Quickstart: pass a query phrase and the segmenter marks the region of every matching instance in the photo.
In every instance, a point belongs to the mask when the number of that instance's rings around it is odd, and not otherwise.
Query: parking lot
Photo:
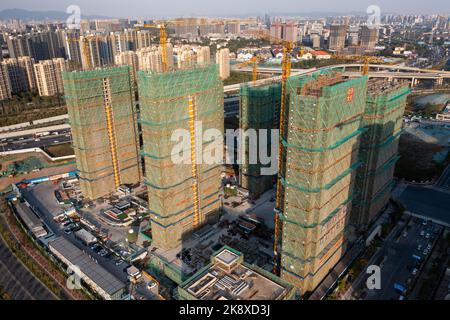
[[[392,241],[387,241],[381,251],[382,257],[379,265],[381,269],[381,289],[366,290],[365,299],[378,300],[388,300],[407,299],[408,295],[414,287],[415,283],[421,272],[437,241],[442,229],[442,227],[429,221],[413,218],[400,234],[394,237]]]
[[[124,282],[128,281],[126,270],[130,265],[126,262],[124,262],[107,248],[103,243],[100,247],[88,246],[80,240],[75,237],[74,232],[81,229],[79,224],[70,222],[69,220],[63,221],[59,223],[54,220],[54,212],[49,211],[49,202],[54,201],[55,204],[57,199],[43,198],[36,197],[39,194],[32,191],[32,190],[38,186],[26,188],[22,190],[23,197],[27,200],[37,214],[39,215],[51,232],[57,236],[61,236],[65,238],[90,256],[92,260],[99,264],[120,280]],[[39,185],[41,189],[46,185],[51,185],[51,183],[43,183]]]

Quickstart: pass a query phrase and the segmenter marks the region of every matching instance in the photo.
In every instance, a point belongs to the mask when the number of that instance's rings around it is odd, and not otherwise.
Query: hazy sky
[[[306,13],[319,11],[348,13],[355,12],[365,12],[368,6],[374,4],[379,6],[382,12],[391,13],[431,13],[450,14],[450,0],[444,0],[157,0],[34,0],[0,0],[0,9],[8,9],[17,8],[44,11],[49,10],[64,11],[71,4],[80,6],[82,14],[93,14],[118,17],[136,17],[175,16],[218,15],[256,13],[277,13],[281,12]]]

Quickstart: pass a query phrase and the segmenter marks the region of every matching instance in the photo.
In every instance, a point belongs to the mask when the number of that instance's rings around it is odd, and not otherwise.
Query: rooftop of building
[[[112,295],[120,290],[124,289],[126,285],[98,264],[93,261],[89,256],[67,240],[62,237],[59,237],[49,242],[49,247],[56,251],[66,259],[73,265],[78,267],[82,273],[88,277],[107,293]]]
[[[315,77],[311,77],[309,81],[308,81],[301,87],[297,89],[297,94],[301,95],[316,96],[321,96],[323,87],[332,86],[344,82],[345,80],[342,73],[336,72],[332,72],[330,73],[320,74]]]
[[[229,247],[225,246],[211,256],[211,263],[180,285],[180,289],[183,290],[197,299],[208,300],[278,300],[287,298],[292,292],[293,287],[274,275],[257,267],[249,265],[243,262],[243,254]]]

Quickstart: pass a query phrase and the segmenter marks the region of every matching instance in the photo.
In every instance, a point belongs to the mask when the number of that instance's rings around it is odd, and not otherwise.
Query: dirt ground
[[[399,146],[399,153],[401,157],[397,164],[395,174],[399,178],[405,178],[406,180],[425,181],[430,180],[439,175],[440,171],[439,165],[437,165],[433,160],[433,156],[444,148],[436,144],[426,142],[408,133],[406,133],[401,136]]]
[[[2,167],[6,167],[14,162],[26,159],[30,157],[35,157],[39,158],[42,162],[49,166],[48,168],[44,168],[37,172],[31,172],[27,174],[19,175],[11,178],[7,177],[0,177],[0,192],[6,188],[13,183],[17,183],[25,179],[35,178],[40,177],[52,175],[60,174],[75,170],[76,166],[72,161],[68,161],[57,163],[53,163],[48,161],[46,157],[39,153],[24,153],[22,154],[11,155],[5,156],[0,156],[0,162],[2,165]],[[61,163],[63,165],[57,165]],[[62,163],[67,163],[65,165]]]

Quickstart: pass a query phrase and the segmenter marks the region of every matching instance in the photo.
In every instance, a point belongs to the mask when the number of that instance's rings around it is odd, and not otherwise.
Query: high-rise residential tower
[[[259,139],[265,131],[266,133],[266,144],[267,156],[272,153],[272,129],[279,129],[279,111],[281,99],[281,84],[272,84],[258,87],[247,85],[241,86],[240,95],[239,122],[239,128],[247,132],[247,130],[255,130],[258,148],[262,147],[262,140]],[[245,150],[245,156],[243,162],[239,167],[239,175],[240,185],[247,190],[252,198],[257,198],[263,193],[273,187],[275,182],[275,175],[263,173],[262,168],[271,166],[269,164],[262,164],[260,156],[258,156],[256,163],[251,163],[249,152],[256,152],[258,155],[258,151],[249,149],[250,144],[250,140],[245,140]],[[256,139],[249,134],[249,139]],[[278,152],[277,147],[275,152]]]
[[[373,27],[363,26],[361,29],[361,42],[360,44],[362,48],[366,50],[373,51],[375,48],[378,38],[378,29]]]
[[[9,99],[12,97],[11,87],[9,79],[8,71],[5,65],[1,63],[0,64],[0,101],[4,100]]]
[[[66,71],[69,69],[66,61],[62,58],[57,58],[50,60],[44,60],[34,65],[34,71],[36,78],[36,82],[38,90],[40,96],[53,96],[64,92],[62,77],[62,72]]]
[[[346,30],[346,25],[331,25],[330,28],[330,34],[328,40],[328,44],[329,50],[335,51],[339,51],[343,50],[345,46]]]
[[[398,153],[398,146],[400,135],[402,131],[403,117],[407,96],[410,91],[407,84],[382,80],[370,80],[368,84],[368,89],[365,109],[362,124],[366,131],[362,134],[359,154],[362,164],[357,173],[356,186],[357,193],[354,202],[352,212],[352,223],[364,232],[377,215],[388,202],[393,185],[393,175],[396,163],[399,158]]]
[[[354,191],[354,182],[356,171],[360,164],[358,157],[361,119],[365,108],[367,77],[362,77],[346,80],[338,73],[320,73],[309,76],[289,77],[287,84],[288,103],[284,120],[286,130],[282,140],[283,150],[281,172],[278,173],[281,180],[281,196],[280,207],[276,208],[278,227],[275,232],[275,247],[281,277],[298,287],[302,295],[314,289],[340,259],[351,237],[346,228],[349,218]]]
[[[216,62],[219,66],[219,71],[220,77],[222,80],[227,79],[230,75],[230,52],[228,48],[224,48],[217,51],[216,56]]]
[[[220,208],[219,192],[221,184],[220,178],[222,157],[213,161],[208,161],[206,156],[211,154],[211,148],[217,141],[202,137],[201,132],[205,132],[209,129],[216,129],[222,137],[224,124],[223,103],[223,84],[219,77],[218,66],[214,65],[172,72],[159,73],[138,71],[138,76],[140,107],[140,119],[143,135],[143,155],[145,159],[145,183],[148,189],[149,205],[153,243],[157,248],[172,249],[182,244],[183,236],[201,227],[211,219],[215,219]],[[183,144],[172,136],[181,130],[186,135]],[[181,151],[181,157],[186,161],[181,161],[178,157]]]
[[[63,74],[65,94],[72,133],[73,143],[81,189],[85,198],[94,199],[111,194],[122,184],[134,184],[140,182],[140,160],[138,142],[137,122],[129,66],[125,66],[98,70],[73,72],[67,72]]]

